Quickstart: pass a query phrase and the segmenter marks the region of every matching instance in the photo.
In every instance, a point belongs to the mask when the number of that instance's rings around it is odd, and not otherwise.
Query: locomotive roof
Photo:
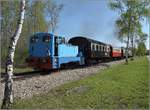
[[[53,35],[51,33],[41,32],[37,32],[31,35],[33,38],[35,36],[42,37],[46,35]]]
[[[74,39],[83,39],[88,41],[88,42],[100,44],[112,46],[110,44],[106,44],[102,42],[95,40],[85,37],[81,36],[77,36],[72,38],[69,40]]]
[[[32,35],[33,36],[37,36],[35,35],[39,36],[50,35],[61,37],[63,36],[59,36],[51,33],[45,32],[37,32]]]

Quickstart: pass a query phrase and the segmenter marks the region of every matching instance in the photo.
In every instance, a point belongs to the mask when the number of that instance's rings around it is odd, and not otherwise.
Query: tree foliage
[[[144,36],[144,33],[142,31],[142,26],[141,21],[145,19],[143,18],[147,16],[150,14],[150,8],[149,10],[150,2],[149,0],[114,0],[110,2],[110,8],[115,11],[118,11],[119,15],[119,17],[116,21],[116,24],[118,32],[118,38],[123,41],[126,41],[126,62],[128,62],[128,56],[129,42],[130,44],[129,40],[131,39],[132,49],[132,53],[134,53],[134,38],[138,36],[140,38]]]
[[[51,7],[56,7],[56,8],[60,5],[58,5],[54,2],[51,1],[53,0],[48,0],[48,3],[46,0],[42,1],[38,0],[30,0],[26,1],[26,11],[24,24],[21,35],[21,39],[19,39],[16,49],[15,62],[15,66],[23,66],[24,64],[25,58],[27,57],[28,53],[29,37],[33,34],[37,32],[49,32],[52,26],[50,25],[51,19],[47,20],[48,17],[53,11],[47,15],[48,10],[47,5],[49,5],[49,9]],[[10,37],[11,36],[14,34],[17,24],[17,20],[19,11],[19,1],[17,0],[3,1],[3,0],[0,2],[1,4],[1,37],[1,45],[2,43],[1,50],[2,50],[1,53],[2,66],[4,66],[6,61],[5,61]],[[57,24],[59,20],[59,16],[60,11],[58,11],[54,12],[57,16],[58,17],[53,19],[54,22],[56,18],[56,24]],[[57,27],[58,26],[55,26],[55,30]],[[49,3],[51,4],[48,4]]]
[[[58,20],[61,10],[62,10],[64,5],[62,4],[58,5],[57,3],[56,5],[56,2],[48,0],[47,0],[46,9],[46,14],[48,21],[48,27],[50,31],[50,32],[54,33],[58,25],[58,22],[59,18]]]
[[[144,42],[140,42],[138,45],[137,52],[135,53],[139,56],[142,56],[146,54],[147,50],[146,52],[146,47]]]
[[[13,102],[13,78],[12,80],[13,72],[13,65],[15,52],[16,46],[17,43],[19,38],[22,31],[23,21],[24,23],[25,9],[25,0],[21,0],[20,3],[20,5],[19,10],[20,10],[18,15],[19,17],[18,16],[18,20],[17,24],[16,29],[13,35],[11,36],[9,45],[7,55],[6,65],[5,69],[6,71],[5,84],[4,95],[3,102],[1,108],[4,109],[10,109],[11,105]]]

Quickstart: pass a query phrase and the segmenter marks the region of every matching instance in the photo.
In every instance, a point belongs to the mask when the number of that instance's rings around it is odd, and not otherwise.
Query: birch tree
[[[129,41],[131,38],[132,48],[132,53],[133,51],[133,41],[134,37],[133,35],[138,32],[139,29],[142,28],[141,23],[140,21],[144,21],[143,20],[144,17],[149,15],[149,9],[148,7],[150,4],[149,0],[113,0],[115,1],[111,1],[110,4],[111,9],[116,10],[118,11],[120,16],[118,20],[116,20],[117,27],[119,28],[119,37],[121,37],[123,39],[127,38],[126,49],[126,63],[128,63],[128,53],[129,45]]]
[[[17,44],[14,59],[15,59],[14,66],[15,67],[24,67],[26,66],[24,62],[27,56],[28,56],[28,52],[29,38],[31,35],[32,34],[36,32],[47,32],[48,30],[48,22],[45,15],[46,6],[45,5],[46,0],[41,1],[33,0],[26,0],[26,5],[25,20],[23,24],[23,28],[21,34],[22,39],[19,39]],[[20,1],[22,0],[2,0],[0,1],[1,9],[1,20],[0,18],[1,26],[1,46],[2,44],[1,51],[1,64],[2,68],[5,68],[5,64],[8,50],[9,39],[11,38],[14,33],[16,29],[17,25],[17,21],[19,17],[20,5]],[[25,46],[26,45],[28,46]]]
[[[54,33],[57,27],[58,22],[60,13],[63,7],[63,4],[57,5],[56,2],[49,0],[47,0],[46,5],[46,13],[47,15],[45,16],[48,16],[48,20],[49,24],[48,22],[49,26],[50,32]]]
[[[13,102],[13,78],[12,80],[13,72],[13,67],[14,57],[15,49],[16,45],[21,33],[22,29],[23,21],[24,21],[25,9],[25,0],[21,0],[20,3],[20,13],[18,21],[16,30],[14,34],[10,40],[10,44],[9,46],[7,58],[6,65],[6,74],[5,85],[4,96],[2,106],[1,108],[3,109],[10,108],[10,106]]]

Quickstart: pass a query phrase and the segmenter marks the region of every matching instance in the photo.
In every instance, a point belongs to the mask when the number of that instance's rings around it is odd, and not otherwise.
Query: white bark
[[[150,12],[148,18],[149,30],[149,58],[150,56]],[[150,10],[150,6],[149,4],[149,8]]]
[[[25,11],[25,0],[21,0],[20,5],[20,13],[18,21],[16,30],[10,41],[10,45],[9,46],[7,59],[6,64],[6,75],[7,73],[6,77],[5,88],[4,93],[4,97],[3,101],[2,108],[9,108],[11,103],[13,103],[13,80],[12,78],[13,74],[13,70],[14,54],[16,45],[21,33],[22,29],[22,27],[24,19]]]

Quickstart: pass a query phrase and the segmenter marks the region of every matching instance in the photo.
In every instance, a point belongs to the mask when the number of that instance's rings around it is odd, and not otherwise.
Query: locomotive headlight
[[[50,56],[51,54],[50,55],[50,51],[47,47],[47,55]]]
[[[54,61],[55,61],[56,64],[58,61],[58,59],[56,57]]]
[[[57,59],[55,57],[55,62],[57,62]]]

